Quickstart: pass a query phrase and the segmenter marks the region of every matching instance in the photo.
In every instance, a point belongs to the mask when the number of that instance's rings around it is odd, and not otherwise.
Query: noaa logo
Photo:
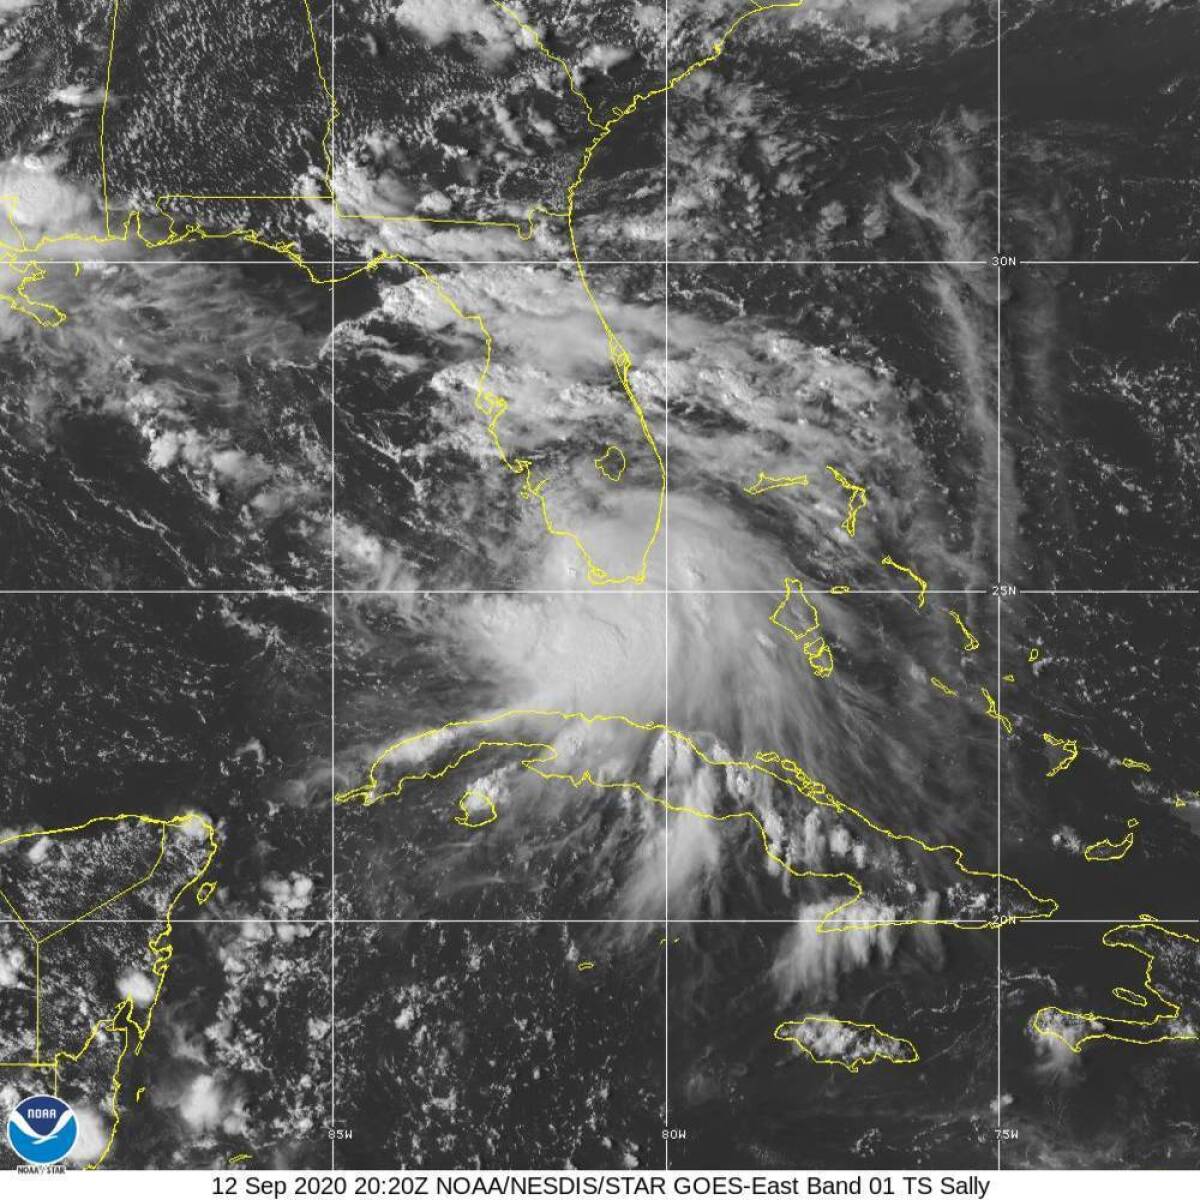
[[[51,1165],[59,1162],[71,1151],[78,1134],[78,1123],[70,1106],[60,1099],[46,1095],[35,1095],[21,1100],[10,1113],[7,1126],[8,1142],[18,1156],[28,1163],[36,1165]]]

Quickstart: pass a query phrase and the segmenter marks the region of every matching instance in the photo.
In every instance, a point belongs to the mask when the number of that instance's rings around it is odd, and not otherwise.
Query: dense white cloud
[[[459,37],[465,46],[490,66],[498,66],[515,51],[520,33],[515,23],[505,21],[493,5],[480,3],[475,0],[403,0],[392,12],[398,23],[418,34],[434,45],[441,45],[451,38]]]

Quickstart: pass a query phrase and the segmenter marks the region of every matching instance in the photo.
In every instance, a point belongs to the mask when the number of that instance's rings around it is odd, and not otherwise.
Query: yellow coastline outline
[[[760,470],[755,481],[742,489],[746,495],[755,497],[774,490],[796,487],[808,487],[810,482],[808,475],[803,474],[794,476],[774,476]]]
[[[1153,971],[1157,955],[1124,939],[1129,931],[1151,928],[1166,937],[1195,944],[1200,954],[1200,939],[1189,934],[1168,929],[1152,918],[1145,917],[1137,922],[1124,922],[1109,929],[1101,936],[1101,945],[1111,949],[1128,949],[1146,959],[1142,989],[1162,1005],[1162,1011],[1148,1019],[1121,1017],[1093,1012],[1080,1012],[1053,1006],[1045,1006],[1036,1011],[1030,1025],[1039,1035],[1057,1039],[1078,1055],[1089,1042],[1113,1041],[1136,1045],[1149,1045],[1175,1041],[1200,1041],[1200,1028],[1194,1028],[1184,1033],[1150,1036],[1158,1025],[1178,1019],[1182,1011],[1181,1006],[1158,990],[1154,984]],[[1046,1027],[1045,1018],[1051,1015],[1075,1019],[1089,1026],[1101,1022],[1105,1029],[1085,1033],[1074,1041],[1053,1028]],[[1111,1032],[1109,1027],[1119,1027],[1122,1032]]]
[[[850,538],[854,538],[856,534],[858,514],[868,505],[868,493],[866,488],[852,481],[836,468],[830,465],[826,465],[826,470],[832,475],[839,486],[850,493],[846,517],[838,526],[845,531]]]
[[[808,598],[802,580],[789,578],[784,581],[785,595],[769,617],[770,623],[788,634],[795,642],[800,643],[803,652],[815,676],[825,678],[832,674],[834,667],[833,654],[826,641],[820,633],[820,619],[818,610]],[[796,596],[809,610],[810,624],[802,630],[797,630],[780,618]]]
[[[1011,735],[1014,727],[1010,718],[1000,711],[996,700],[987,688],[981,686],[979,689],[985,700],[986,704],[985,716],[996,720],[1001,726],[1005,733]]]
[[[106,132],[122,0],[111,0],[102,99],[99,112],[98,137],[103,224],[103,234],[68,233],[42,236],[31,246],[17,225],[11,202],[6,217],[17,243],[0,240],[0,265],[14,272],[20,279],[13,293],[0,292],[0,301],[46,328],[58,327],[68,315],[52,304],[34,299],[27,290],[48,276],[37,256],[42,249],[74,242],[93,246],[137,240],[149,252],[195,240],[237,240],[289,259],[315,285],[332,287],[390,262],[403,264],[418,274],[457,318],[476,327],[484,343],[484,362],[474,384],[474,408],[487,419],[486,433],[506,470],[522,478],[517,496],[537,504],[546,535],[568,541],[582,558],[589,584],[600,586],[645,583],[651,553],[661,534],[666,500],[666,466],[645,413],[629,379],[633,361],[602,310],[588,280],[575,229],[576,200],[596,151],[624,119],[648,102],[666,94],[721,57],[730,38],[747,19],[771,12],[800,9],[806,0],[755,1],[732,20],[707,54],[675,72],[661,85],[636,94],[624,104],[612,106],[610,118],[600,120],[564,58],[549,50],[538,33],[501,0],[492,0],[493,6],[521,30],[536,51],[563,72],[570,94],[579,102],[593,136],[583,149],[577,171],[566,188],[563,207],[552,209],[539,204],[528,211],[525,222],[398,214],[348,213],[340,207],[333,176],[332,137],[340,109],[323,65],[310,0],[301,0],[317,78],[329,105],[321,142],[324,167],[323,192],[305,195],[264,195],[164,193],[157,198],[155,215],[166,221],[166,234],[154,239],[143,230],[141,212],[129,211],[119,229],[114,231],[107,166]],[[321,202],[330,204],[333,216],[345,220],[505,229],[526,241],[532,237],[537,216],[564,221],[579,282],[605,334],[611,366],[654,461],[659,479],[653,525],[633,570],[612,575],[593,558],[577,532],[554,524],[545,490],[547,479],[534,482],[532,461],[508,456],[497,429],[509,403],[488,388],[495,341],[481,314],[465,312],[430,269],[400,252],[378,252],[367,262],[344,272],[324,275],[300,253],[294,241],[271,241],[249,227],[212,232],[193,219],[181,230],[163,206],[183,198],[194,202]]]
[[[119,1037],[121,1046],[113,1073],[108,1102],[112,1123],[103,1148],[86,1170],[98,1169],[111,1151],[121,1122],[120,1100],[122,1066],[130,1050],[139,1055],[151,1027],[174,952],[170,939],[173,927],[172,917],[179,902],[205,877],[219,849],[213,825],[197,814],[189,813],[164,820],[142,814],[122,813],[95,817],[74,825],[16,833],[0,839],[0,846],[19,841],[81,832],[97,825],[124,822],[135,822],[158,827],[161,832],[159,852],[150,870],[144,876],[41,937],[35,935],[8,895],[0,889],[0,898],[33,943],[35,955],[35,1039],[34,1062],[0,1063],[0,1068],[47,1069],[53,1072],[53,1094],[57,1095],[60,1073],[65,1065],[79,1063],[101,1031]],[[158,871],[165,856],[169,831],[198,821],[208,842],[208,853],[200,868],[175,891],[166,907],[161,922],[146,944],[154,958],[150,969],[156,980],[154,995],[146,1007],[143,1023],[133,1016],[134,1000],[129,994],[120,1000],[110,1014],[96,1021],[77,1050],[56,1050],[51,1058],[44,1059],[41,1044],[41,949],[47,942],[148,883]]]
[[[1064,757],[1046,773],[1046,778],[1051,778],[1069,769],[1078,757],[1079,753],[1079,744],[1075,738],[1060,738],[1048,732],[1043,732],[1042,737],[1044,742],[1064,752]]]
[[[918,587],[916,602],[918,608],[924,608],[928,586],[927,581],[923,578],[912,568],[896,561],[891,555],[887,554],[881,560],[881,565],[895,570],[909,577]]]
[[[496,821],[499,816],[495,803],[491,796],[476,789],[467,789],[458,800],[457,805],[460,812],[452,818],[454,823],[465,828],[472,829],[482,828]],[[471,797],[482,801],[486,806],[486,814],[480,819],[472,818],[470,811],[470,803]]]
[[[962,648],[964,652],[972,652],[978,649],[981,643],[968,627],[960,614],[955,609],[948,609],[948,614],[952,619],[963,636],[964,643]]]
[[[1089,862],[1109,862],[1122,860],[1134,846],[1139,822],[1137,818],[1129,818],[1126,823],[1128,832],[1120,841],[1114,842],[1108,839],[1102,839],[1088,845],[1084,851],[1084,859]]]
[[[498,9],[517,22],[539,52],[565,72],[569,90],[584,107],[589,126],[598,133],[584,150],[581,165],[566,193],[567,204],[561,212],[539,207],[531,209],[525,223],[414,216],[379,216],[341,212],[333,186],[331,140],[339,109],[322,67],[309,0],[302,0],[318,76],[329,101],[330,110],[322,142],[326,168],[327,196],[190,196],[180,193],[166,193],[156,200],[157,213],[168,222],[168,233],[161,239],[150,238],[143,232],[141,213],[129,212],[118,232],[113,229],[104,143],[121,0],[112,0],[109,45],[100,115],[99,135],[104,235],[72,234],[44,235],[31,247],[17,228],[10,205],[7,222],[17,234],[18,246],[0,239],[0,265],[14,272],[19,280],[12,294],[0,293],[0,301],[46,328],[54,328],[68,318],[66,312],[30,296],[28,290],[48,276],[43,264],[33,257],[45,248],[74,241],[94,245],[129,241],[135,237],[150,251],[195,240],[236,239],[286,258],[306,273],[313,284],[332,287],[387,262],[402,263],[417,272],[460,319],[478,327],[485,345],[484,365],[475,384],[475,408],[488,419],[487,431],[504,465],[511,472],[524,477],[521,495],[538,503],[548,536],[568,539],[585,560],[588,581],[596,586],[645,581],[648,558],[661,532],[666,486],[666,467],[629,379],[631,360],[604,315],[588,283],[576,239],[573,221],[576,197],[595,152],[620,121],[632,114],[640,105],[672,90],[694,73],[716,61],[739,26],[748,18],[775,10],[799,9],[804,0],[768,4],[754,3],[727,27],[724,34],[713,45],[713,52],[670,77],[663,86],[634,96],[626,105],[614,107],[612,120],[598,121],[590,103],[577,86],[567,62],[547,48],[533,29],[521,22],[505,4],[492,0]],[[348,273],[321,278],[301,255],[294,242],[270,242],[250,228],[211,232],[193,222],[179,232],[176,219],[162,210],[173,199],[208,200],[329,201],[338,217],[348,220],[413,222],[509,229],[524,241],[532,237],[535,215],[565,220],[581,284],[607,336],[610,359],[620,384],[633,409],[659,469],[660,483],[656,519],[636,572],[617,578],[598,565],[574,532],[554,526],[543,491],[547,481],[534,482],[529,460],[511,460],[501,446],[498,426],[508,402],[488,390],[494,342],[481,315],[466,313],[443,287],[439,279],[419,263],[399,253],[381,253]],[[119,1003],[111,1016],[96,1023],[82,1047],[74,1052],[56,1051],[53,1062],[8,1065],[53,1068],[57,1079],[60,1062],[78,1062],[101,1029],[124,1038],[114,1075],[111,1108],[113,1123],[106,1146],[92,1167],[99,1166],[111,1148],[120,1122],[119,1100],[121,1064],[135,1034],[134,1054],[140,1052],[162,989],[171,955],[169,937],[175,905],[206,874],[217,851],[214,828],[204,821],[211,849],[203,868],[176,892],[164,915],[163,929],[148,942],[155,957],[154,971],[159,983],[142,1025],[133,1018],[131,997]],[[971,870],[962,865],[963,852],[952,845],[932,846],[910,835],[896,834],[833,798],[822,785],[809,778],[790,760],[761,752],[754,763],[719,763],[706,757],[689,737],[659,725],[668,736],[683,740],[702,760],[714,766],[735,766],[762,771],[798,790],[815,803],[833,805],[838,812],[847,812],[895,841],[911,841],[930,853],[949,850],[957,854],[956,866],[966,874],[1002,878],[1018,885],[1036,902],[1057,906],[1054,901],[1036,896],[1011,876]],[[564,779],[579,788],[585,781],[599,787],[628,787],[669,810],[717,821],[747,817],[755,823],[768,856],[794,874],[844,879],[860,889],[857,896],[826,915],[826,919],[857,902],[863,893],[854,877],[841,873],[799,872],[772,854],[766,832],[753,813],[735,813],[716,816],[674,805],[648,794],[637,784],[600,784],[585,774],[579,777],[534,771],[547,779]],[[191,813],[165,822],[139,814],[119,814],[113,817],[96,817],[77,826],[13,835],[0,844],[21,837],[50,836],[80,830],[98,821],[134,820],[165,825],[202,819]],[[858,513],[867,503],[866,490],[848,482],[834,467],[826,467],[851,493],[850,508],[841,527],[854,538]],[[1029,916],[999,917],[997,921],[977,924],[933,920],[877,923],[882,924],[947,924],[963,928],[994,928],[1011,921],[1045,919],[1054,912]],[[587,721],[618,720],[644,730],[655,728],[625,718],[555,713],[548,710],[542,714]],[[924,607],[926,584],[913,572],[888,558],[883,562],[910,575],[919,586],[918,607]],[[19,921],[36,946],[76,924],[96,908],[38,940],[18,916]],[[525,764],[550,762],[557,752],[545,743],[527,744],[548,752],[550,756],[527,760]],[[149,881],[153,873],[102,903],[101,908]],[[759,764],[777,764],[796,778],[787,778]],[[35,1020],[36,1057],[40,1057],[40,1020]],[[1129,759],[1122,765],[1148,771],[1150,766]],[[339,803],[358,797],[362,789],[337,796]],[[1153,955],[1147,955],[1147,989],[1154,991],[1150,984]],[[452,722],[433,733],[480,722]],[[1056,774],[1074,761],[1074,754],[1050,773]],[[1098,1038],[1113,1036],[1106,1033],[1084,1037],[1079,1044]],[[1200,1035],[1189,1035],[1185,1038],[1160,1038],[1151,1040],[1190,1040]],[[998,711],[989,713],[1002,723],[1007,720]],[[537,710],[513,710],[518,715],[531,715]],[[392,747],[372,764],[372,771],[390,751]],[[211,890],[201,900],[197,889],[197,902],[206,903]],[[1187,934],[1169,934],[1197,942]],[[523,746],[527,743],[495,743],[499,745]],[[1030,662],[1036,661],[1036,650],[1030,650]],[[1064,749],[1075,744],[1071,741],[1061,743]],[[1152,1025],[1161,1018],[1139,1024]],[[988,696],[990,710],[996,703]],[[369,803],[386,797],[373,796]],[[1105,945],[1124,945],[1106,940]],[[843,928],[873,928],[869,925]],[[820,932],[838,931],[821,927]]]
[[[602,454],[593,459],[593,463],[598,472],[607,480],[612,483],[620,483],[627,466],[627,460],[625,454],[618,446],[608,445]],[[615,468],[611,463],[615,455]]]
[[[544,781],[562,781],[577,790],[587,785],[606,791],[631,792],[673,814],[686,815],[716,823],[743,821],[752,826],[767,858],[795,878],[840,881],[853,893],[824,913],[816,927],[818,934],[913,926],[943,926],[966,930],[995,929],[1021,921],[1049,919],[1059,909],[1056,900],[1037,895],[1015,876],[967,867],[963,849],[950,843],[931,844],[914,835],[898,833],[878,823],[853,806],[836,798],[824,784],[808,775],[795,761],[770,751],[758,751],[753,761],[712,758],[688,735],[658,722],[641,722],[619,714],[589,714],[551,709],[508,709],[488,716],[454,721],[401,738],[384,749],[370,764],[365,783],[335,796],[337,804],[359,803],[365,806],[400,797],[408,783],[441,780],[482,751],[493,749],[517,749],[530,752],[519,765]],[[855,876],[847,871],[819,871],[796,867],[773,850],[770,836],[756,813],[747,809],[716,815],[654,795],[635,779],[598,780],[587,767],[576,774],[546,769],[558,759],[558,750],[548,742],[486,737],[485,730],[500,723],[522,717],[565,722],[579,721],[588,726],[613,724],[644,733],[658,734],[692,753],[704,765],[718,769],[739,769],[775,780],[818,807],[826,807],[895,842],[909,844],[931,854],[949,854],[955,869],[967,877],[1003,881],[1020,890],[1041,912],[964,921],[951,918],[906,918],[846,922],[843,918],[867,892]],[[479,729],[481,738],[440,767],[406,773],[384,791],[378,774],[389,757],[450,732]]]
[[[1149,1004],[1147,998],[1143,995],[1121,986],[1116,986],[1111,989],[1111,994],[1117,999],[1137,1007],[1145,1007]]]
[[[777,1041],[794,1043],[814,1064],[838,1066],[856,1075],[860,1068],[883,1061],[898,1065],[910,1065],[921,1061],[915,1045],[908,1039],[887,1033],[873,1024],[824,1016],[806,1016],[798,1020],[785,1021],[776,1026],[772,1036]],[[830,1024],[868,1031],[873,1035],[902,1044],[910,1054],[904,1057],[895,1056],[882,1049],[875,1051],[868,1057],[857,1056],[849,1061],[839,1058],[820,1058],[804,1042],[799,1034],[784,1034],[782,1030],[801,1027],[808,1024]]]

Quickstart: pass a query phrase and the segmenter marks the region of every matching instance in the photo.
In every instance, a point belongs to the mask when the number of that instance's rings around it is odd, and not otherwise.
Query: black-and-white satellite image
[[[0,1112],[4,1168],[192,1169],[923,1170],[1200,1168],[1200,76],[1198,0],[0,0]]]

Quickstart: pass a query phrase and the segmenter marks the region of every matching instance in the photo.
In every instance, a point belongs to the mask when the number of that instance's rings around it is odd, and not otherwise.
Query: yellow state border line
[[[78,923],[147,883],[160,867],[166,852],[168,827],[164,823],[164,819],[153,818],[143,814],[98,815],[78,824],[46,830],[28,831],[10,835],[0,839],[0,847],[22,839],[53,836],[84,831],[94,824],[135,820],[143,824],[161,826],[158,851],[153,864],[145,875],[119,891],[108,896],[83,913],[47,934],[38,935],[28,926],[7,894],[0,890],[0,896],[8,906],[22,927],[36,945],[41,945]],[[41,918],[29,917],[36,923],[41,923]]]
[[[16,272],[21,279],[13,293],[0,293],[0,302],[49,329],[65,322],[67,313],[28,294],[28,289],[48,275],[35,256],[45,248],[74,242],[83,244],[128,243],[134,236],[150,251],[195,240],[235,239],[284,257],[304,271],[312,284],[331,287],[389,263],[400,263],[417,272],[459,319],[476,325],[485,342],[485,361],[474,388],[474,407],[488,419],[487,432],[506,470],[524,478],[518,496],[536,502],[547,535],[568,540],[583,559],[588,582],[595,586],[642,584],[646,580],[650,556],[661,535],[667,490],[666,466],[644,410],[630,382],[631,357],[610,324],[589,283],[577,239],[574,221],[577,197],[596,151],[624,119],[635,113],[642,104],[670,92],[696,72],[719,60],[735,31],[749,18],[775,11],[800,9],[805,0],[754,3],[730,22],[709,53],[671,75],[661,86],[637,93],[624,104],[613,106],[609,120],[598,120],[592,104],[578,86],[567,61],[547,47],[538,33],[501,0],[492,0],[494,7],[520,27],[535,49],[564,73],[568,89],[580,104],[594,135],[582,150],[580,164],[565,193],[565,206],[560,210],[538,205],[528,209],[525,223],[464,218],[350,213],[341,210],[337,195],[332,148],[333,130],[341,111],[324,68],[310,0],[301,0],[316,73],[329,107],[322,139],[325,191],[322,195],[275,196],[163,193],[156,201],[156,214],[167,222],[167,234],[155,240],[143,232],[141,212],[128,212],[119,231],[114,233],[107,161],[107,129],[121,0],[111,0],[108,45],[98,134],[104,234],[43,235],[34,246],[27,243],[10,206],[6,217],[17,238],[17,246],[0,240],[0,263]],[[509,403],[488,389],[494,342],[481,314],[463,312],[431,270],[400,252],[380,252],[342,275],[331,269],[326,279],[302,256],[295,242],[267,240],[257,229],[237,228],[213,232],[194,220],[179,231],[176,219],[163,209],[172,199],[254,202],[329,200],[335,216],[348,220],[411,222],[513,230],[522,241],[532,237],[535,215],[565,220],[578,281],[606,335],[610,363],[658,472],[658,493],[651,530],[633,570],[611,574],[596,561],[576,532],[557,526],[551,517],[545,479],[535,484],[530,460],[510,457],[501,444],[498,425]]]
[[[369,766],[366,783],[335,795],[336,804],[362,803],[365,807],[400,796],[408,783],[442,779],[477,754],[489,749],[515,749],[533,752],[519,765],[543,780],[565,782],[577,790],[587,785],[603,790],[630,791],[671,813],[687,815],[716,823],[744,820],[753,826],[766,857],[794,878],[834,880],[844,883],[853,894],[823,914],[816,927],[819,934],[914,926],[942,926],[970,930],[1000,928],[1020,921],[1049,919],[1058,910],[1058,902],[1038,895],[1014,876],[967,867],[963,849],[951,843],[933,844],[911,834],[898,833],[878,823],[853,806],[837,799],[824,785],[806,774],[798,764],[773,752],[758,752],[754,761],[712,758],[690,736],[658,722],[641,722],[620,714],[589,714],[550,709],[510,709],[484,717],[453,721],[395,741],[380,753]],[[641,732],[661,734],[692,752],[704,765],[719,769],[738,769],[771,778],[815,804],[847,816],[892,841],[911,844],[930,854],[950,853],[954,868],[968,877],[1002,881],[1014,886],[1043,911],[967,921],[950,918],[904,918],[844,923],[838,919],[866,896],[866,889],[851,872],[799,869],[774,851],[770,836],[757,814],[748,809],[717,815],[656,796],[635,780],[604,781],[593,776],[589,767],[576,774],[543,769],[558,759],[558,749],[547,742],[506,738],[498,740],[482,739],[438,768],[404,774],[391,788],[382,791],[378,772],[389,757],[427,740],[473,728],[486,729],[504,721],[522,718],[552,719],[563,723],[579,721],[588,726],[611,723]]]
[[[65,1063],[79,1063],[101,1031],[122,1037],[122,1045],[114,1071],[109,1099],[112,1124],[104,1147],[87,1169],[98,1169],[111,1150],[121,1119],[119,1104],[122,1065],[130,1047],[130,1030],[135,1031],[134,1054],[140,1054],[164,986],[174,949],[169,940],[175,908],[187,893],[202,881],[219,850],[213,825],[198,814],[188,813],[169,818],[157,818],[135,812],[96,816],[74,825],[26,831],[0,838],[0,847],[16,841],[81,832],[99,824],[112,824],[132,821],[162,827],[162,842],[154,866],[148,874],[40,939],[34,935],[6,894],[0,894],[35,945],[35,1063],[0,1063],[0,1067],[54,1070],[54,1095],[58,1094],[59,1076]],[[98,910],[143,887],[160,871],[165,855],[168,831],[189,825],[199,821],[208,842],[208,852],[200,868],[185,880],[167,903],[160,928],[146,942],[153,958],[150,970],[158,982],[141,1023],[134,1017],[134,1000],[129,994],[119,1001],[110,1014],[95,1021],[80,1047],[76,1051],[58,1050],[50,1061],[42,1061],[40,1017],[42,984],[40,956],[41,944],[84,922]]]
[[[67,931],[75,925],[142,887],[156,874],[166,856],[168,839],[168,827],[164,825],[160,831],[160,845],[155,861],[145,876],[95,905],[84,913],[61,926],[38,938],[39,946]],[[138,820],[146,820],[142,816]]]
[[[1142,987],[1162,1005],[1162,1011],[1147,1019],[1121,1017],[1090,1011],[1081,1012],[1054,1006],[1044,1006],[1036,1011],[1030,1025],[1038,1035],[1059,1040],[1074,1053],[1081,1053],[1086,1044],[1104,1040],[1144,1046],[1176,1041],[1200,1041],[1200,1027],[1195,1026],[1183,1033],[1152,1036],[1109,1032],[1108,1026],[1117,1026],[1124,1030],[1153,1030],[1163,1023],[1177,1020],[1183,1011],[1181,1005],[1165,996],[1154,984],[1153,973],[1157,955],[1123,938],[1130,931],[1153,929],[1166,937],[1193,943],[1196,948],[1194,953],[1200,954],[1200,938],[1186,933],[1169,929],[1152,917],[1145,915],[1138,921],[1120,923],[1105,931],[1100,942],[1106,948],[1131,950],[1146,959]],[[1052,1017],[1073,1018],[1088,1027],[1100,1022],[1105,1029],[1086,1033],[1073,1040],[1047,1024],[1047,1018]],[[1125,996],[1117,996],[1129,1003],[1138,1003]],[[1143,996],[1140,1007],[1147,1006]],[[1129,989],[1112,989],[1124,992]]]

